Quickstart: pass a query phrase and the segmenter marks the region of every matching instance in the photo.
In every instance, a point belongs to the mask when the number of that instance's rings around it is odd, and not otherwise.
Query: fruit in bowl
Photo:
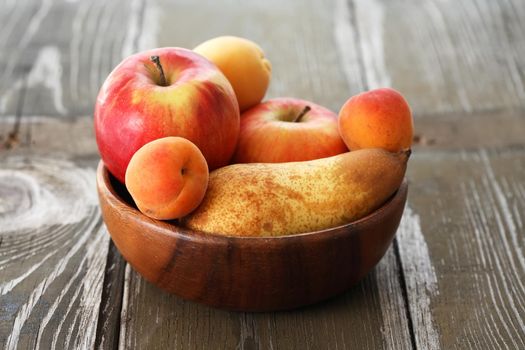
[[[131,266],[147,280],[162,289],[186,299],[221,308],[243,311],[271,311],[295,308],[317,302],[340,294],[359,281],[377,264],[390,245],[400,221],[407,196],[407,183],[403,182],[397,191],[377,209],[360,220],[324,230],[276,237],[244,236],[229,236],[189,229],[176,223],[152,219],[135,209],[124,186],[112,176],[101,162],[97,171],[97,185],[103,219],[115,245]]]
[[[240,115],[236,98],[230,83],[217,67],[206,59],[190,50],[179,48],[160,48],[135,54],[123,60],[110,74],[105,81],[96,100],[94,116],[96,139],[101,157],[111,173],[124,183],[126,169],[131,158],[136,151],[145,144],[156,139],[168,136],[178,136],[186,138],[192,142],[200,149],[207,161],[211,170],[228,164],[236,147],[239,130],[239,121]]]
[[[179,48],[163,48],[136,54],[124,60],[109,76],[98,95],[95,110],[95,132],[102,160],[97,171],[97,185],[103,218],[117,247],[127,261],[144,277],[161,288],[185,298],[215,306],[239,310],[267,311],[292,308],[312,303],[340,293],[361,279],[381,258],[392,240],[400,221],[407,195],[407,184],[404,180],[413,126],[409,106],[400,94],[390,89],[378,89],[350,98],[338,115],[321,106],[295,98],[276,98],[261,102],[268,87],[270,68],[258,46],[249,41],[221,38],[204,44],[191,51]]]

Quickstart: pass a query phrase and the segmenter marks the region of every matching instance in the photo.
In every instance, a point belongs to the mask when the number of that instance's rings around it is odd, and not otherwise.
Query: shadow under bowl
[[[216,307],[242,311],[271,311],[295,308],[317,302],[339,294],[358,282],[378,263],[391,243],[399,224],[406,202],[408,186],[405,179],[395,194],[381,207],[365,217],[354,222],[325,230],[279,237],[231,237],[190,230],[179,226],[175,223],[155,220],[143,215],[135,206],[124,185],[116,181],[100,161],[97,171],[97,186],[102,215],[112,239],[119,251],[131,266],[148,281],[165,290],[186,299]]]

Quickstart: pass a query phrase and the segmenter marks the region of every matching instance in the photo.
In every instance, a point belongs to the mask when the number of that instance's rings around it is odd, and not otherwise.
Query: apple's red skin
[[[273,98],[253,107],[241,115],[241,126],[239,140],[233,160],[234,163],[252,163],[256,162],[269,163],[300,161],[305,161],[333,156],[349,151],[338,132],[338,118],[336,114],[328,109],[308,101],[295,98]],[[297,123],[291,121],[302,112],[307,105],[311,108]]]
[[[109,170],[119,181],[124,182],[126,168],[133,154],[143,145],[156,139],[169,136],[181,136],[193,142],[203,153],[211,170],[228,164],[236,147],[239,131],[239,110],[234,92],[229,82],[214,64],[190,50],[179,48],[160,48],[132,55],[119,64],[110,74],[103,85],[97,98],[94,115],[96,139],[102,159]],[[150,57],[155,55],[159,57],[169,85],[159,86],[159,72]]]

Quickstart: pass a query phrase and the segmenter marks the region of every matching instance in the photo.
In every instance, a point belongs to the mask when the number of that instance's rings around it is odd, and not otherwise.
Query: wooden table
[[[410,1],[402,0],[248,1],[117,1],[1,0],[0,5],[0,327],[0,345],[5,349],[47,348],[218,349],[525,349],[525,5],[522,0]],[[250,37],[264,48],[273,65],[273,79],[268,97],[293,96],[312,100],[337,111],[349,96],[372,87],[391,86],[403,92],[413,108],[418,138],[407,174],[410,181],[409,200],[396,240],[382,261],[362,282],[340,297],[303,309],[277,313],[237,313],[208,308],[166,294],[146,282],[127,266],[111,243],[100,216],[95,189],[95,167],[99,158],[93,135],[92,114],[95,97],[108,72],[125,56],[143,49],[162,46],[193,47],[202,41],[224,33]]]

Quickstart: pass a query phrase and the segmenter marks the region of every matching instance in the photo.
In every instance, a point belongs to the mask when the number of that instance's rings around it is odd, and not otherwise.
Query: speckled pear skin
[[[209,186],[203,202],[195,211],[181,221],[183,225],[191,229],[230,236],[279,236],[316,231],[331,228],[354,221],[367,215],[382,205],[399,187],[403,181],[410,150],[393,153],[380,149],[363,149],[326,158],[302,162],[237,164],[224,167],[210,173]]]

